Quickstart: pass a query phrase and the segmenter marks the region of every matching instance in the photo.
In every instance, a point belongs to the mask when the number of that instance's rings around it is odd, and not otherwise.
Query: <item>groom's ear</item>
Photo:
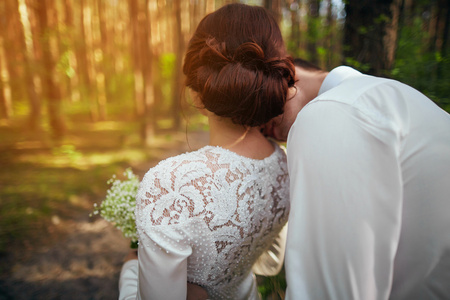
[[[287,97],[286,98],[286,102],[287,102],[293,99],[297,93],[298,91],[298,90],[297,86],[293,85],[295,86],[289,88],[288,91]]]

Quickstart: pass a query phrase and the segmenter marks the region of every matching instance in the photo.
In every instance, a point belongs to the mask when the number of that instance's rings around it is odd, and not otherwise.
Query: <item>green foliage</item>
[[[67,50],[63,53],[62,53],[60,57],[56,67],[57,71],[61,73],[61,74],[65,74],[67,77],[71,78],[75,76],[75,70],[72,66],[70,61],[72,56],[74,55],[71,50]]]
[[[401,28],[394,67],[391,73],[392,77],[409,85],[414,87],[428,96],[438,105],[445,110],[450,112],[450,60],[448,56],[444,57],[438,52],[429,51],[429,44],[427,32],[423,30],[423,22],[420,17],[416,17],[412,23],[412,25]]]
[[[75,162],[82,158],[82,156],[83,156],[81,152],[77,151],[74,145],[63,145],[59,147],[53,149],[53,155],[58,156],[63,156],[67,157],[69,161],[74,162]]]
[[[391,18],[385,14],[381,14],[373,21],[377,24],[386,23],[390,22]]]
[[[44,132],[37,133],[20,130],[16,127],[0,126],[0,138],[3,149],[0,153],[0,219],[0,253],[13,248],[36,243],[40,244],[42,239],[46,239],[50,229],[59,220],[63,222],[83,215],[87,217],[94,201],[104,198],[108,179],[113,174],[123,172],[124,168],[132,164],[141,165],[153,159],[153,153],[147,149],[138,148],[136,143],[126,141],[137,134],[135,127],[131,122],[104,122],[92,123],[87,120],[83,122],[78,121],[76,125],[77,131],[71,130],[67,139],[55,143],[47,139]]]
[[[105,167],[92,167],[88,172],[71,168],[49,168],[21,162],[18,158],[13,156],[6,163],[2,158],[2,165],[8,165],[0,171],[0,251],[6,251],[8,247],[26,244],[33,240],[42,239],[53,219],[72,218],[75,213],[86,209],[89,204],[88,198],[93,197],[97,198],[104,193],[104,188],[107,176],[117,171],[118,165],[109,165]],[[46,159],[51,160],[53,155],[49,154]]]
[[[278,275],[269,277],[257,276],[258,282],[258,291],[261,295],[262,299],[274,299],[272,300],[280,299],[284,299],[285,292],[286,288],[286,284],[284,268],[283,268]]]
[[[357,28],[358,34],[363,35],[367,34],[369,32],[369,28],[368,28],[364,26],[361,26]]]
[[[171,109],[171,104],[173,97],[173,92],[174,72],[175,68],[176,56],[174,53],[162,53],[159,58],[159,66],[158,75],[160,78],[158,79],[162,94],[162,99],[158,99],[158,105],[157,109],[159,113],[164,112],[169,112]]]
[[[365,64],[360,62],[353,58],[349,57],[348,56],[345,60],[346,65],[351,66],[356,69],[360,70],[362,72],[366,72],[370,70],[370,66],[369,64]]]
[[[160,57],[159,61],[159,65],[162,79],[170,79],[172,78],[175,67],[176,55],[173,53],[163,53]]]

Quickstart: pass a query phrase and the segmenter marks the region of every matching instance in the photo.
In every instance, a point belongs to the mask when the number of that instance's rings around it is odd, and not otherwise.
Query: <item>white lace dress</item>
[[[274,143],[276,149],[272,155],[262,160],[250,159],[219,147],[207,146],[196,151],[166,159],[148,171],[141,183],[137,196],[136,220],[139,236],[138,263],[135,259],[123,265],[119,286],[121,299],[186,299],[186,281],[197,284],[206,289],[210,299],[259,299],[255,279],[252,269],[260,256],[258,270],[262,273],[274,273],[280,270],[284,256],[284,241],[277,240],[279,244],[272,244],[279,235],[287,221],[289,210],[289,181],[287,173],[286,156],[284,150]]]

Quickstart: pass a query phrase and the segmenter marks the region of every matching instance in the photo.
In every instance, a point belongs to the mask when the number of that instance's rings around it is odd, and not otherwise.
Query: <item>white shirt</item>
[[[328,74],[321,87],[319,96],[302,109],[290,131],[287,145],[291,200],[286,256],[287,300],[318,299],[360,300],[381,299],[450,299],[450,115],[442,110],[426,97],[414,89],[396,81],[364,75],[348,67],[338,67]]]
[[[173,157],[163,161],[148,171],[141,183],[137,196],[136,209],[136,223],[139,235],[138,261],[134,260],[128,262],[123,266],[120,279],[120,299],[155,299],[186,300],[186,282],[195,283],[205,288],[210,299],[259,299],[255,277],[251,268],[256,262],[258,267],[252,270],[260,274],[273,275],[280,271],[284,258],[284,238],[277,239],[277,244],[272,244],[278,235],[282,238],[289,211],[289,181],[287,173],[286,153],[274,143],[275,150],[273,154],[262,160],[248,158],[219,147],[207,146],[199,150]]]

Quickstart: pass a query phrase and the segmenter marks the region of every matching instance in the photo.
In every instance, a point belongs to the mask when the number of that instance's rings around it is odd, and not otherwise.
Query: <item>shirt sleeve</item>
[[[399,240],[402,202],[402,190],[400,166],[397,158],[399,150],[398,135],[392,123],[380,116],[371,115],[350,105],[328,101],[319,101],[306,106],[300,113],[289,135],[287,147],[290,181],[291,209],[290,213],[286,255],[287,299],[387,299],[391,287],[394,258]]]

